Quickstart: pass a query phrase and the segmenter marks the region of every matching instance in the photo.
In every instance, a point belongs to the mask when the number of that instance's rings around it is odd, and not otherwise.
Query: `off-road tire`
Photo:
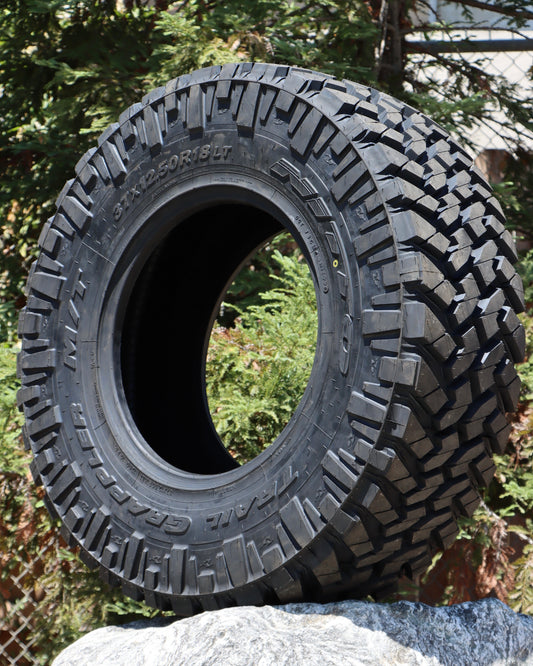
[[[403,574],[413,575],[426,569],[433,552],[454,540],[457,515],[471,515],[478,502],[478,486],[487,486],[495,469],[490,455],[506,447],[509,429],[505,413],[515,409],[520,384],[512,362],[522,359],[525,335],[515,312],[523,309],[523,287],[512,265],[517,256],[500,207],[470,157],[438,125],[403,103],[369,88],[301,69],[259,63],[208,68],[173,80],[124,112],[76,166],[76,178],[67,182],[39,240],[41,251],[28,280],[28,300],[20,320],[19,402],[25,413],[24,441],[33,452],[33,478],[45,487],[49,509],[61,518],[65,536],[108,581],[121,584],[126,594],[182,615],[230,605],[330,599],[384,592]],[[294,416],[277,440],[255,460],[239,468],[220,443],[206,406],[204,372],[206,340],[221,293],[244,258],[262,242],[286,227],[305,253],[315,284],[319,320],[316,357],[309,384]]]

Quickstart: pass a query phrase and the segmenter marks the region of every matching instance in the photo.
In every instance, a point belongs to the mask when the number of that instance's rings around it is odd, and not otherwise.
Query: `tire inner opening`
[[[253,443],[247,450],[235,445],[231,432],[219,435],[213,423],[226,405],[220,402],[219,379],[224,361],[218,353],[215,339],[229,338],[235,331],[235,311],[231,316],[223,302],[226,296],[239,300],[239,286],[246,282],[246,271],[254,270],[256,264],[271,266],[272,262],[264,253],[285,245],[305,263],[292,237],[275,217],[253,206],[229,203],[212,206],[195,213],[178,224],[148,257],[136,281],[128,301],[121,332],[121,371],[126,400],[133,419],[148,447],[171,466],[193,474],[219,474],[238,467],[259,452]],[[274,417],[278,420],[277,435],[292,415],[281,413]],[[251,389],[239,384],[238,374],[233,373],[234,391]],[[254,433],[255,441],[260,440],[264,449],[269,444],[260,433]],[[305,387],[299,395],[290,397],[297,405]],[[254,392],[262,391],[258,374],[258,385],[252,388]],[[283,232],[277,241],[271,240]],[[279,282],[266,287],[278,287]],[[258,294],[255,303],[262,302]]]

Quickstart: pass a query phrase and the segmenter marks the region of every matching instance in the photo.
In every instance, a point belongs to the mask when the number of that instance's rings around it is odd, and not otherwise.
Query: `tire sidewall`
[[[131,150],[125,180],[92,192],[94,214],[88,234],[73,240],[58,319],[58,346],[73,353],[65,328],[74,326],[71,314],[73,306],[77,314],[76,369],[63,362],[54,375],[55,393],[61,405],[64,423],[56,448],[62,445],[62,455],[81,464],[83,479],[77,513],[101,510],[110,515],[111,538],[119,545],[134,536],[142,540],[148,560],[159,562],[178,543],[187,548],[187,558],[206,563],[205,570],[210,572],[224,545],[239,539],[260,556],[261,566],[248,572],[247,583],[277,568],[315,540],[360,478],[363,468],[346,455],[342,466],[337,456],[353,448],[354,437],[347,409],[353,392],[362,393],[364,379],[376,374],[376,356],[361,332],[362,311],[372,306],[372,297],[384,289],[366,261],[357,259],[353,239],[365,214],[356,219],[345,220],[346,206],[337,204],[331,194],[337,162],[331,152],[299,158],[287,146],[287,124],[278,120],[250,136],[225,119],[214,118],[200,135],[192,135],[181,126],[170,127],[160,150]],[[295,415],[275,443],[245,467],[215,476],[192,475],[168,467],[150,448],[137,429],[127,407],[120,374],[120,329],[127,298],[148,254],[180,220],[223,197],[252,204],[280,218],[296,239],[307,258],[315,283],[319,320],[316,357],[310,381]],[[154,336],[154,363],[165,362],[162,350],[171,331],[155,331]],[[199,157],[187,164],[182,157],[187,150]],[[317,200],[330,215],[315,216]],[[176,431],[181,418],[188,418],[176,411]],[[152,186],[147,185],[149,174],[156,174]],[[199,590],[189,587],[183,593],[196,594]],[[122,576],[118,559],[114,572]],[[225,589],[220,580],[216,591]]]

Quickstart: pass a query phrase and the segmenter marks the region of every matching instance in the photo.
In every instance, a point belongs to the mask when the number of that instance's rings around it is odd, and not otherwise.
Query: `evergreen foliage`
[[[228,328],[216,323],[211,336],[207,360],[206,374],[207,392],[212,419],[219,435],[229,450],[240,463],[250,460],[272,443],[290,419],[304,392],[312,368],[316,344],[317,318],[314,286],[307,264],[297,249],[285,256],[277,248],[273,252],[273,262],[279,266],[279,274],[270,274],[275,286],[267,291],[261,292],[259,302],[240,309],[233,327]]]
[[[0,6],[0,173],[0,344],[0,481],[0,596],[10,572],[56,541],[56,527],[46,513],[41,492],[33,488],[19,436],[21,419],[15,408],[15,340],[18,310],[24,303],[23,287],[42,224],[54,211],[54,201],[82,153],[95,143],[99,133],[149,90],[195,68],[238,60],[277,62],[312,68],[365,83],[389,92],[423,110],[452,132],[487,118],[493,108],[504,110],[505,124],[513,136],[505,178],[498,190],[511,227],[533,238],[530,159],[521,143],[521,127],[533,128],[533,99],[523,97],[503,79],[485,74],[482,57],[472,65],[456,54],[431,55],[421,47],[415,57],[409,57],[407,39],[417,31],[428,36],[435,27],[453,33],[453,28],[428,14],[426,0],[328,0],[309,4],[286,0],[183,0],[179,2],[128,0],[20,0]],[[223,439],[240,460],[249,459],[276,437],[299,400],[313,361],[316,320],[313,289],[305,263],[290,246],[258,261],[227,296],[228,306],[213,333],[207,376],[214,421]],[[497,459],[496,481],[485,493],[484,502],[472,519],[462,521],[461,539],[446,553],[438,556],[421,586],[410,587],[407,594],[431,603],[448,603],[495,595],[517,610],[533,614],[533,367],[532,316],[523,316],[529,337],[528,356],[520,369],[524,388],[508,451]],[[41,663],[49,663],[52,655],[83,632],[110,621],[154,612],[109,590],[64,547],[48,549],[39,584],[48,590],[36,617],[44,630],[35,644]],[[474,8],[489,7],[518,33],[533,16],[529,0],[455,0],[467,17]],[[533,303],[533,254],[521,261],[528,303]],[[433,76],[435,63],[449,73],[445,80]]]
[[[517,123],[532,128],[532,98],[524,99],[503,78],[486,75],[482,58],[473,65],[455,54],[433,56],[420,49],[417,58],[408,58],[408,36],[437,28],[453,33],[453,27],[428,16],[426,0],[331,0],[301,4],[292,0],[251,0],[245,3],[235,0],[188,0],[171,4],[167,2],[67,0],[60,2],[21,0],[0,7],[0,116],[4,130],[0,136],[0,168],[4,175],[0,198],[0,250],[3,260],[0,270],[0,340],[15,337],[16,310],[24,303],[23,286],[41,226],[52,213],[54,201],[81,154],[97,141],[98,134],[147,91],[195,68],[241,60],[271,61],[306,67],[373,85],[414,105],[451,130],[485,119],[495,106],[505,111],[505,124],[513,134],[518,160],[521,138]],[[527,169],[508,165],[515,188],[506,189],[507,213],[525,233],[531,234],[531,203],[516,195],[528,177]],[[532,15],[528,0],[503,0],[497,3],[477,2],[475,6],[489,6],[497,16],[510,20],[512,29],[519,30]],[[467,17],[473,0],[455,0]],[[436,63],[450,75],[436,79],[432,74]]]

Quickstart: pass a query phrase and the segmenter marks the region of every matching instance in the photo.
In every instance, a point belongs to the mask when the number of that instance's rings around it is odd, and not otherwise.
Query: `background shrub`
[[[16,320],[25,299],[23,288],[42,225],[54,211],[54,201],[82,153],[95,143],[99,133],[124,110],[152,88],[195,68],[232,61],[263,60],[313,68],[380,88],[423,110],[451,131],[488,118],[495,107],[502,109],[510,135],[510,154],[497,189],[510,226],[526,238],[532,238],[531,160],[522,143],[522,127],[532,128],[533,100],[522,96],[502,78],[487,75],[481,64],[458,61],[454,54],[428,55],[421,64],[408,57],[405,40],[415,29],[412,16],[425,14],[426,0],[389,1],[371,0],[330,0],[302,5],[291,0],[186,0],[181,2],[130,0],[21,0],[0,6],[0,172],[0,461],[0,614],[4,627],[13,619],[18,600],[9,586],[10,575],[32,562],[40,562],[23,581],[35,606],[34,657],[43,664],[82,632],[123,619],[155,612],[107,588],[57,536],[57,528],[46,512],[42,492],[33,485],[19,435],[21,420],[15,405]],[[214,422],[227,445],[241,461],[256,454],[279,433],[306,383],[313,355],[316,318],[313,293],[305,265],[294,246],[286,243],[254,262],[253,269],[226,295],[227,306],[214,329],[206,372]],[[523,315],[528,338],[527,358],[520,368],[523,388],[507,452],[496,458],[497,470],[494,483],[484,491],[482,504],[472,519],[461,521],[461,537],[447,553],[438,555],[425,579],[404,584],[403,596],[443,604],[496,595],[518,611],[533,613],[533,360],[533,316]],[[500,0],[489,5],[518,32],[533,16],[529,0]],[[524,256],[521,266],[529,306],[533,301],[533,254]],[[420,70],[437,63],[449,73],[444,81],[421,77]],[[468,19],[471,0],[455,0]],[[421,27],[453,30],[453,26],[432,24]],[[293,348],[296,333],[304,344]]]

